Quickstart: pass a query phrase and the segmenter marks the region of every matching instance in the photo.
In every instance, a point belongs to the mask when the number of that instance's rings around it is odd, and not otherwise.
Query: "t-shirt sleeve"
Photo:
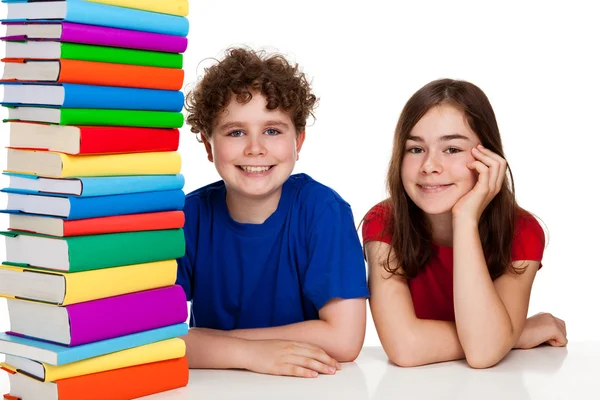
[[[370,241],[380,241],[391,245],[391,235],[386,230],[386,226],[388,223],[390,216],[390,210],[389,205],[381,203],[375,206],[366,214],[362,227],[362,231],[363,243],[366,243]]]
[[[541,262],[545,246],[545,235],[543,230],[538,221],[532,215],[529,215],[518,218],[515,227],[515,233],[513,243],[511,259],[514,261],[526,260],[537,261]]]
[[[307,237],[308,247],[308,266],[303,285],[303,293],[319,311],[329,300],[336,298],[346,299],[368,297],[369,293],[366,278],[366,270],[361,247],[350,206],[344,202],[335,201],[326,207],[317,218],[310,229]]]
[[[196,202],[187,199],[184,208],[185,221],[183,230],[185,239],[185,255],[177,259],[178,266],[176,284],[182,286],[186,294],[187,300],[191,301],[193,297],[194,283],[194,269],[196,258],[199,222],[199,214]]]

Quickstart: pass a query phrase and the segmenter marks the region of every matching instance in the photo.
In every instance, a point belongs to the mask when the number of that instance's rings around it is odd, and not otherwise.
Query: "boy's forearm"
[[[310,320],[282,326],[265,328],[243,329],[227,331],[222,331],[222,333],[230,337],[251,340],[269,340],[274,339],[294,341],[309,343],[318,346],[333,358],[340,362],[353,361],[357,354],[356,352],[349,351],[349,347],[354,347],[348,343],[356,338],[357,335],[364,335],[364,332],[353,334],[353,332],[338,332],[329,322],[322,320]],[[362,347],[362,339],[359,346]]]
[[[217,331],[201,328],[190,328],[188,334],[182,337],[186,344],[186,354],[188,361],[189,368],[224,369],[242,369],[246,368],[246,358],[247,340],[226,336],[223,331]]]

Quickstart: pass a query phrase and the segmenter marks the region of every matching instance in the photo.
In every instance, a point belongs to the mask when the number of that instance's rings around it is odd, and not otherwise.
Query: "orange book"
[[[183,84],[184,76],[183,69],[98,62],[63,59],[53,61],[10,58],[4,58],[5,66],[2,81],[18,81],[27,82],[31,81],[111,86],[169,90],[180,90]]]
[[[9,375],[11,389],[8,395],[14,398],[44,400],[50,399],[67,400],[129,400],[186,386],[189,378],[188,362],[185,356],[180,358],[129,367],[64,379],[53,382],[41,382],[19,373]],[[4,396],[8,399],[12,398]]]

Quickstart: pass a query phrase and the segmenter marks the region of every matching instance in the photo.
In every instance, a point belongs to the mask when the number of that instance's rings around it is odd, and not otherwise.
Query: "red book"
[[[179,143],[179,129],[169,129],[103,126],[72,126],[17,122],[11,122],[10,127],[10,134],[9,147],[23,149],[47,150],[69,154],[103,154],[149,152],[160,152],[177,151]]]

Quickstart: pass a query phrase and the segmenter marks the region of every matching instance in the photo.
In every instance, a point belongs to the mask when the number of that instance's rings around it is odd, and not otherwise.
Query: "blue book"
[[[47,84],[2,82],[4,86],[4,97],[1,104],[8,106],[23,105],[40,105],[69,108],[102,109],[143,110],[154,111],[167,111],[178,112],[182,110],[184,103],[184,94],[180,91],[118,87],[74,84]]]
[[[185,195],[183,190],[172,190],[156,192],[145,192],[129,194],[89,197],[45,195],[13,193],[6,189],[1,190],[7,194],[8,200],[7,209],[2,212],[13,214],[27,213],[62,217],[67,220],[71,220],[119,215],[145,213],[163,211],[182,210],[185,202]]]
[[[186,36],[189,32],[189,21],[184,17],[114,6],[77,0],[50,1],[46,2],[19,0],[2,0],[7,6],[7,18],[1,21],[12,22],[24,22],[28,21],[43,22],[57,22],[64,21],[83,24],[94,25],[182,36]]]
[[[180,323],[160,328],[82,345],[70,347],[21,336],[15,336],[0,332],[0,353],[18,356],[53,365],[61,365],[107,354],[156,342],[186,335],[188,331],[187,323]]]
[[[10,173],[3,173],[9,177],[9,186],[3,190],[8,193],[37,194],[53,196],[61,196],[68,195],[82,197],[88,197],[147,192],[153,192],[184,189],[184,178],[182,174],[168,175],[115,176],[99,177],[67,178],[47,178],[33,175]]]

